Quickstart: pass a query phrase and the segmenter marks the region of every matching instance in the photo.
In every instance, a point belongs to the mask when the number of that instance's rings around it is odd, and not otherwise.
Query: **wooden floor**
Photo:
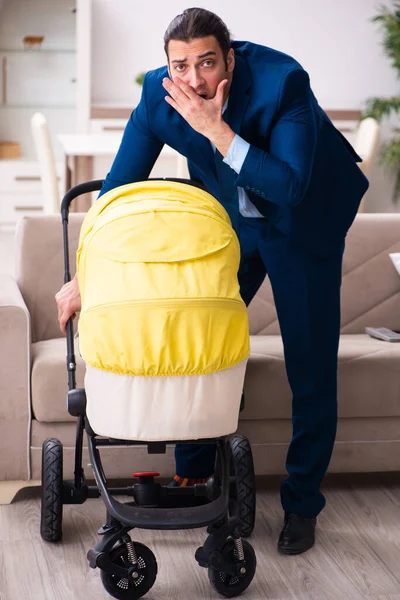
[[[243,597],[248,600],[400,600],[400,475],[328,477],[324,486],[328,504],[318,519],[316,546],[304,555],[293,557],[279,556],[276,545],[282,522],[278,482],[275,478],[259,480],[257,526],[251,540],[257,554],[258,566],[255,578]],[[64,507],[64,540],[56,545],[42,542],[39,533],[40,503],[38,489],[32,488],[21,492],[12,505],[0,507],[0,600],[105,600],[111,597],[103,590],[98,571],[88,568],[86,552],[97,540],[96,530],[103,524],[104,510],[102,500],[88,500],[84,505]],[[160,566],[157,581],[146,597],[150,600],[206,600],[220,597],[210,587],[206,570],[198,566],[194,558],[195,549],[205,540],[204,529],[184,532],[157,532],[135,531],[133,538],[151,547]]]

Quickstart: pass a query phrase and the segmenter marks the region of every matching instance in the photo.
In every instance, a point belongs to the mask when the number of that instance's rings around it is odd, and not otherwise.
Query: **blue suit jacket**
[[[244,188],[250,199],[263,214],[285,235],[316,252],[328,252],[340,246],[357,212],[359,204],[368,187],[368,182],[356,163],[361,159],[319,106],[310,86],[308,74],[292,57],[252,42],[232,42],[235,53],[235,65],[226,118],[232,130],[250,143],[250,148],[236,181],[237,186]],[[218,185],[213,152],[209,140],[194,130],[164,99],[166,93],[162,85],[163,77],[168,76],[167,67],[147,72],[144,80],[142,98],[127,124],[120,148],[104,183],[101,193],[123,184],[147,179],[164,143],[174,148],[187,158],[191,177],[203,183],[214,196],[218,198]],[[238,204],[225,206],[235,227],[238,219]]]

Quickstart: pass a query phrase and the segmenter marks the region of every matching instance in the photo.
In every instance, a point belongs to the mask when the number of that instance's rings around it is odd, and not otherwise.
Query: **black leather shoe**
[[[280,553],[290,555],[295,555],[306,551],[314,545],[315,541],[315,536],[316,518],[307,518],[293,513],[285,512],[284,525],[278,541],[278,549]]]

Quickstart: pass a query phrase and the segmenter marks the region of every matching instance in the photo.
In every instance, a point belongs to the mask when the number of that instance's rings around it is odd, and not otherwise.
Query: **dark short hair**
[[[212,12],[202,8],[189,8],[184,11],[173,19],[166,31],[164,37],[164,49],[168,58],[168,45],[170,40],[178,40],[186,42],[193,39],[211,36],[215,37],[222,51],[226,66],[227,66],[227,55],[231,47],[231,35],[229,30],[221,18]]]

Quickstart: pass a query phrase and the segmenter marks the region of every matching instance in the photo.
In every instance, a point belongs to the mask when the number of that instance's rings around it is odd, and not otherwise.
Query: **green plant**
[[[146,73],[145,72],[141,72],[136,76],[135,81],[138,85],[142,86],[144,78]]]
[[[391,7],[383,6],[380,7],[380,13],[373,18],[372,21],[378,23],[383,30],[383,46],[386,54],[390,60],[393,67],[397,73],[397,77],[400,77],[400,1],[393,1]],[[365,113],[362,118],[372,117],[380,121],[384,118],[399,114],[400,112],[400,96],[385,98],[374,97],[367,100]],[[381,163],[397,172],[396,184],[395,189],[396,194],[400,193],[400,137],[399,133],[395,133],[391,140],[382,145],[380,156]]]

